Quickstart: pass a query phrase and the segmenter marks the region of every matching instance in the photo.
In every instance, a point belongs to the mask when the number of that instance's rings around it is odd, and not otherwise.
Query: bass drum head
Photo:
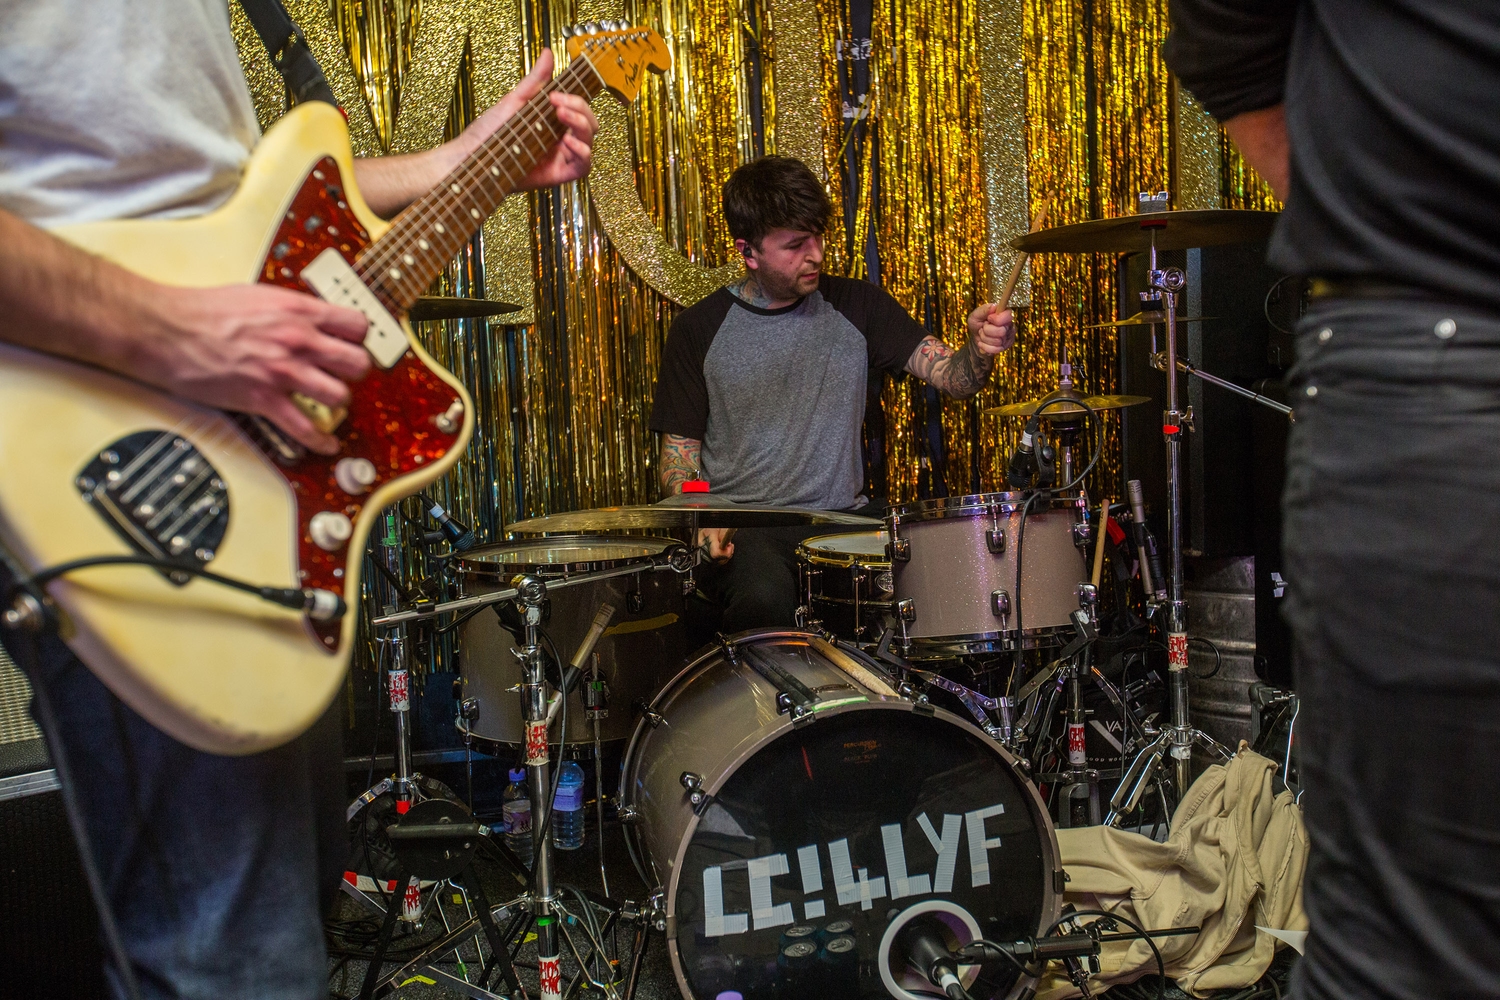
[[[675,932],[673,959],[685,996],[708,1000],[732,990],[749,1000],[795,997],[846,998],[891,996],[881,973],[892,965],[881,945],[894,918],[918,904],[949,913],[956,928],[968,914],[985,939],[1007,941],[1041,933],[1056,915],[1056,842],[1039,800],[999,749],[966,724],[892,705],[870,705],[830,714],[769,741],[730,776],[689,831],[668,889]],[[975,1000],[1006,997],[1017,984],[1018,972],[1006,966],[977,979],[971,971],[964,983]]]

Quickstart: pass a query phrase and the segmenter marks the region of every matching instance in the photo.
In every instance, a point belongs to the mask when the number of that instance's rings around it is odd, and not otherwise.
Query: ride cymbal
[[[1166,320],[1164,312],[1159,310],[1145,310],[1130,317],[1114,321],[1088,325],[1082,328],[1087,330],[1096,329],[1116,328],[1164,324]],[[1213,316],[1186,316],[1180,315],[1176,317],[1177,324],[1215,320],[1219,317]]]
[[[1151,397],[1132,395],[1085,396],[1081,401],[1094,411],[1118,409],[1150,402]],[[995,415],[1003,417],[1030,416],[1035,413],[1045,400],[1033,399],[983,410],[985,415]],[[1051,418],[1085,413],[1084,408],[1070,401],[1051,404],[1041,415],[1045,418]]]
[[[1011,247],[1029,253],[1082,253],[1087,252],[1124,253],[1148,250],[1153,244],[1159,250],[1176,250],[1258,240],[1269,236],[1279,213],[1262,211],[1220,209],[1155,212],[1049,228],[1026,234],[1012,242]]]
[[[879,526],[882,522],[872,517],[802,507],[740,504],[709,494],[677,494],[656,504],[612,507],[567,512],[531,518],[506,526],[511,534],[584,534],[636,529],[775,527],[809,525],[843,525],[866,528]]]

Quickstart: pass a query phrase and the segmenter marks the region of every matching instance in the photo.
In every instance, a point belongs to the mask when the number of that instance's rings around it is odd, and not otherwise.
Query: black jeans
[[[1312,933],[1292,989],[1295,997],[1466,998],[1500,994],[1500,557],[1500,317],[1469,308],[1414,301],[1336,301],[1317,303],[1300,326],[1293,398],[1297,419],[1289,444],[1284,540],[1298,688],[1303,700],[1296,731],[1304,793],[1301,800],[1312,849],[1304,888]]]

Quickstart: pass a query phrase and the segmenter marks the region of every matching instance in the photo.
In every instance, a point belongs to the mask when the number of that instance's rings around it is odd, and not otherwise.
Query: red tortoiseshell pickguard
[[[346,574],[356,567],[363,554],[341,549],[330,553],[315,545],[307,529],[312,516],[323,511],[339,511],[356,520],[369,494],[350,496],[335,483],[334,464],[344,457],[365,457],[375,464],[378,477],[370,492],[442,458],[452,447],[458,434],[441,431],[436,422],[458,397],[456,392],[410,350],[388,371],[373,365],[366,376],[350,385],[349,415],[334,433],[343,447],[337,456],[310,454],[288,465],[264,450],[289,481],[297,499],[301,585],[343,593]],[[280,223],[258,281],[304,292],[311,291],[299,277],[302,269],[327,248],[335,247],[351,265],[372,240],[347,204],[338,165],[327,156],[312,169]],[[327,650],[338,649],[340,622],[307,622]]]

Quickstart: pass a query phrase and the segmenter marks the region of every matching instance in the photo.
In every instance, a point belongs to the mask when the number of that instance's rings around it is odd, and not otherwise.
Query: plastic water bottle
[[[523,769],[515,769],[508,772],[510,782],[503,793],[503,816],[505,823],[505,843],[528,867],[532,865],[534,849],[532,839],[533,811],[526,784],[527,772]]]
[[[584,840],[584,807],[583,798],[584,772],[576,762],[568,761],[561,765],[554,805],[552,822],[553,847],[562,850],[572,850],[582,848]]]

